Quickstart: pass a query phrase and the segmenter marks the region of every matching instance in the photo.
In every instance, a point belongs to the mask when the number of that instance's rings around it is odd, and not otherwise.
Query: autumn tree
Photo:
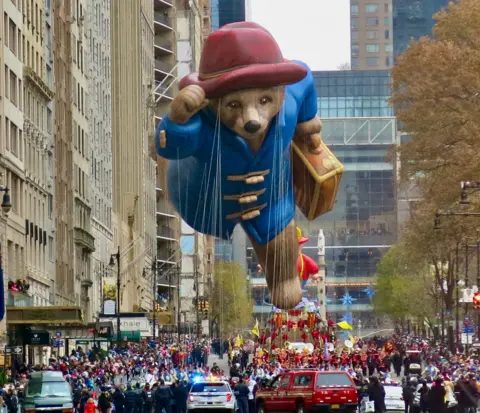
[[[412,43],[405,53],[399,57],[396,65],[392,71],[392,95],[391,99],[401,130],[411,137],[410,141],[399,146],[398,153],[401,163],[400,174],[402,184],[411,183],[411,179],[415,180],[424,198],[431,204],[441,208],[449,208],[456,205],[459,198],[459,183],[463,180],[480,180],[480,163],[478,159],[480,148],[480,3],[476,0],[460,0],[456,3],[451,2],[448,8],[435,15],[437,21],[432,38],[424,38]]]
[[[245,329],[251,329],[253,326],[252,321],[253,303],[248,290],[247,273],[238,263],[228,262],[216,262],[215,267],[211,306],[213,319],[218,327],[220,335],[225,337],[233,333],[238,333]]]

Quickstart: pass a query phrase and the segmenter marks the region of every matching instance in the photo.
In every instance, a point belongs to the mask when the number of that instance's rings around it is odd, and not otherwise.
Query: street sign
[[[5,349],[5,354],[8,355],[19,355],[23,354],[23,347],[21,346],[6,346]]]
[[[58,330],[57,332],[56,330],[56,337],[61,337],[62,336],[62,332]]]

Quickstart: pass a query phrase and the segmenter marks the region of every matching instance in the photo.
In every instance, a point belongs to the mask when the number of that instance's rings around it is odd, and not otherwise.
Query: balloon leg
[[[265,269],[267,283],[271,296],[272,304],[281,309],[289,309],[293,308],[300,302],[302,295],[301,284],[296,267],[298,252],[297,232],[294,220],[293,220],[278,236],[265,245],[260,245],[251,240],[254,249],[260,264]]]

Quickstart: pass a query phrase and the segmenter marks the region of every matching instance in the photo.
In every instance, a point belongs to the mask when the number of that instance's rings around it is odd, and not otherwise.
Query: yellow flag
[[[353,330],[353,328],[350,324],[345,321],[341,321],[343,322],[337,323],[337,324],[341,329],[346,330]]]
[[[240,347],[243,346],[243,338],[239,335],[238,334],[235,340],[235,345],[236,347]]]
[[[257,318],[254,326],[251,332],[251,333],[257,337],[259,337],[259,323]]]

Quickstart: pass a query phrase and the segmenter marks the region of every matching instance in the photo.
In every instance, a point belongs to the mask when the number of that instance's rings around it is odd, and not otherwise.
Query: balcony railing
[[[169,99],[173,99],[173,87],[169,87],[168,85],[163,84],[163,85],[157,88],[156,88],[155,92],[157,96],[161,96],[163,98]],[[160,84],[157,81],[156,85]]]
[[[155,69],[158,71],[160,71],[166,74],[170,74],[171,70],[172,72],[173,65],[171,64],[158,59],[156,59],[155,64]]]
[[[169,16],[165,16],[162,12],[155,12],[154,19],[155,23],[159,23],[158,24],[167,28],[172,29],[172,20]]]
[[[168,240],[176,241],[178,238],[178,233],[174,229],[167,225],[163,224],[164,225],[158,225],[157,228],[157,238]]]
[[[74,242],[79,245],[82,246],[85,251],[90,252],[94,252],[95,250],[95,238],[87,231],[82,228],[78,227],[74,227]]]
[[[156,37],[155,42],[155,53],[158,55],[172,54],[174,49],[173,48],[173,42],[163,39],[157,39]]]
[[[7,306],[18,307],[30,307],[34,305],[34,303],[33,296],[31,296],[23,292],[17,291],[8,291],[7,304]]]
[[[162,9],[166,7],[173,7],[172,0],[154,0],[154,8],[155,10]]]

